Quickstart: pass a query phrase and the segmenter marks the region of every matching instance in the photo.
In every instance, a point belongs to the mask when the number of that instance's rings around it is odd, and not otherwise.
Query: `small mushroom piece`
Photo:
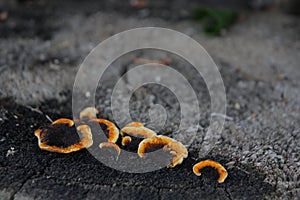
[[[131,137],[129,136],[124,136],[122,139],[122,143],[121,141],[123,147],[124,146],[125,146],[132,141]]]
[[[80,118],[81,120],[86,119],[93,119],[97,118],[96,115],[100,112],[94,107],[88,107],[84,109],[80,112]]]
[[[41,149],[54,152],[61,153],[69,153],[90,147],[93,143],[91,131],[88,125],[84,125],[78,126],[77,131],[72,120],[62,118],[55,121],[48,127],[41,129],[35,130],[35,135],[38,139],[38,144]]]
[[[57,124],[66,124],[70,127],[72,127],[74,125],[74,121],[66,118],[62,118],[58,119],[53,122],[52,121],[52,125]]]
[[[104,124],[107,126],[108,134],[108,139],[107,137],[108,142],[115,143],[116,143],[119,137],[119,131],[115,124],[105,119],[98,118],[100,119],[91,119],[90,122],[96,122]]]
[[[184,159],[188,157],[188,152],[185,146],[181,143],[177,141],[173,141],[165,146],[164,145],[164,150],[166,151],[170,151],[170,155],[171,154],[175,156],[173,159],[172,163],[170,163],[169,167],[175,167],[177,165],[182,163]]]
[[[170,154],[174,156],[171,163],[167,166],[172,168],[177,165],[182,163],[184,158],[187,158],[188,154],[188,152],[185,146],[181,143],[173,139],[166,136],[159,135],[151,138],[144,139],[139,145],[138,151],[138,155],[142,158],[145,157],[145,154],[149,148],[157,146],[163,146],[163,150],[165,151],[169,151]]]
[[[103,142],[102,144],[101,142],[99,146],[101,149],[105,147],[112,148],[114,148],[116,150],[117,154],[117,160],[119,156],[121,152],[121,151],[120,147],[116,144],[111,142]]]
[[[219,163],[215,161],[211,160],[203,160],[205,161],[201,161],[193,166],[193,172],[198,176],[202,175],[201,174],[200,170],[203,168],[207,167],[211,167],[216,169],[218,171],[219,175],[218,181],[219,183],[223,183],[225,180],[228,174],[226,169]]]
[[[144,139],[139,145],[138,151],[138,155],[142,158],[145,157],[145,154],[148,148],[156,146],[165,146],[169,144],[169,143],[173,141],[174,140],[170,138],[165,136],[160,135],[150,138]]]
[[[128,135],[133,136],[139,138],[150,138],[156,136],[156,133],[152,130],[148,128],[144,127],[144,125],[142,123],[138,122],[131,122],[121,129],[121,135],[124,136],[127,134]]]
[[[87,148],[91,146],[92,146],[93,142],[91,130],[89,126],[87,125],[81,125],[77,127],[77,129],[81,134],[81,142],[84,147],[85,145],[85,148]]]
[[[128,123],[125,127],[143,127],[144,125],[140,122],[130,122],[132,123]]]

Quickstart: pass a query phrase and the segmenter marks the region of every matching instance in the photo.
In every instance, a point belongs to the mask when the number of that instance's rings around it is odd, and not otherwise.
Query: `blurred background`
[[[72,88],[73,79],[68,74],[75,74],[76,68],[93,47],[110,36],[117,33],[131,28],[147,26],[160,26],[180,31],[196,39],[218,63],[226,63],[252,76],[262,79],[273,79],[277,76],[282,77],[288,75],[299,78],[292,70],[298,65],[294,55],[299,49],[299,1],[293,0],[194,0],[187,1],[181,0],[168,1],[152,0],[137,0],[119,1],[115,0],[99,1],[88,0],[84,2],[73,0],[62,1],[30,0],[0,0],[0,7],[0,82],[2,86],[9,80],[10,84],[0,90],[0,96],[16,96],[19,101],[32,102],[55,96],[59,98],[63,97],[62,91]],[[51,79],[46,81],[40,77],[45,73],[51,74]],[[60,69],[60,77],[56,76],[55,70]],[[43,90],[38,89],[35,85],[43,85]],[[27,85],[31,85],[29,90]]]
[[[300,0],[142,0],[108,0],[104,1],[88,0],[0,0],[0,195],[0,199],[51,199],[55,196],[59,199],[71,198],[76,199],[121,198],[153,197],[158,199],[183,198],[191,199],[201,197],[209,199],[296,199],[300,196],[299,189],[300,97],[299,93],[300,75]],[[96,106],[100,111],[100,116],[113,121],[110,104],[112,88],[115,81],[129,69],[147,60],[154,60],[172,66],[188,76],[194,89],[199,95],[201,115],[201,130],[191,129],[201,135],[189,147],[189,156],[184,163],[173,170],[164,169],[146,174],[127,174],[109,168],[98,162],[85,151],[69,155],[60,155],[42,151],[38,147],[33,131],[49,124],[49,118],[72,117],[72,90],[75,77],[80,65],[91,50],[102,41],[119,32],[134,28],[150,26],[164,27],[187,34],[201,44],[217,64],[225,85],[227,97],[227,110],[224,130],[215,137],[206,133],[210,117],[210,98],[206,86],[201,77],[195,75],[188,64],[165,52],[134,52],[112,63],[112,71],[108,71],[105,84],[99,86]],[[179,107],[169,90],[150,86],[139,89],[131,100],[131,113],[134,119],[147,124],[149,107],[155,104],[161,104],[168,113],[168,123],[161,133],[166,135],[175,133],[178,123]],[[201,158],[200,153],[203,149],[210,149],[208,157],[221,162],[229,171],[229,175],[223,186],[218,184],[209,176],[199,178],[192,174],[191,165]],[[87,92],[86,97],[92,95]]]

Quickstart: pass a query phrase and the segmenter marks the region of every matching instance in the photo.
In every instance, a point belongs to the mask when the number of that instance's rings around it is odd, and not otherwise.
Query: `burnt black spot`
[[[41,141],[46,144],[50,146],[55,146],[59,147],[64,148],[68,147],[72,145],[80,142],[80,138],[74,125],[72,128],[65,124],[54,124],[56,125],[51,125],[50,127],[43,129],[40,135],[41,137]]]

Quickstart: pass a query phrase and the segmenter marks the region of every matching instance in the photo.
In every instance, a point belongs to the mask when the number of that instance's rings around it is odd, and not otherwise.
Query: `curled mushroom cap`
[[[152,130],[145,127],[144,126],[142,123],[138,122],[131,122],[121,129],[121,135],[124,136],[125,134],[129,134],[128,135],[140,138],[148,138],[156,136],[156,133]]]
[[[138,155],[143,158],[144,156],[145,158],[145,154],[149,148],[157,146],[163,146],[164,151],[169,151],[170,154],[174,156],[171,163],[167,166],[170,167],[174,167],[177,165],[182,163],[183,159],[187,157],[188,156],[188,152],[184,145],[181,143],[173,139],[166,136],[159,135],[151,138],[144,139],[139,145],[138,151]]]
[[[130,136],[126,136],[122,138],[122,143],[121,141],[122,145],[123,146],[124,146],[131,142],[132,140]]]
[[[219,163],[215,161],[211,160],[205,160],[198,163],[193,166],[193,172],[198,176],[202,175],[201,174],[200,170],[205,167],[212,167],[216,169],[218,171],[219,175],[218,181],[219,183],[223,183],[225,180],[228,174],[226,169]]]
[[[89,119],[93,119],[97,117],[95,116],[100,112],[94,107],[88,107],[86,108],[80,112],[80,119],[85,119],[85,118]]]
[[[166,136],[159,135],[151,138],[144,139],[139,145],[138,151],[138,155],[141,157],[144,157],[146,152],[148,148],[155,146],[163,146],[167,145],[171,142],[173,142],[173,139]]]
[[[109,148],[114,148],[116,150],[117,154],[117,160],[121,152],[121,150],[117,144],[110,142],[102,142],[104,143],[100,143],[99,147],[102,148],[106,147]]]
[[[97,118],[99,119],[91,119],[90,122],[96,122],[104,124],[107,126],[108,134],[108,142],[114,143],[118,140],[119,136],[119,131],[115,124],[105,119]]]
[[[38,139],[38,144],[41,149],[54,152],[61,153],[68,153],[80,150],[84,148],[87,148],[91,146],[93,142],[90,128],[86,125],[78,126],[77,131],[72,120],[67,119],[59,119],[53,122],[50,126],[43,129],[39,129],[35,131],[35,135]],[[77,132],[78,129],[78,134]]]

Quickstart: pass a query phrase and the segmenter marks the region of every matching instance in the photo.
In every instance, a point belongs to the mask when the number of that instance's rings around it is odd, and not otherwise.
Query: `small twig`
[[[49,116],[45,114],[40,110],[36,108],[30,107],[32,106],[25,105],[24,106],[32,111],[40,114],[46,117],[46,119],[48,119],[52,124],[53,121]]]
[[[54,121],[47,115],[44,116],[52,123]]]
[[[32,106],[25,105],[26,108],[30,109],[30,110],[38,113],[42,115],[44,115],[44,113],[38,109],[36,108],[30,107]]]
[[[215,117],[221,117],[228,120],[232,121],[233,119],[233,118],[224,114],[220,113],[212,113],[211,116],[213,117],[217,116]]]

